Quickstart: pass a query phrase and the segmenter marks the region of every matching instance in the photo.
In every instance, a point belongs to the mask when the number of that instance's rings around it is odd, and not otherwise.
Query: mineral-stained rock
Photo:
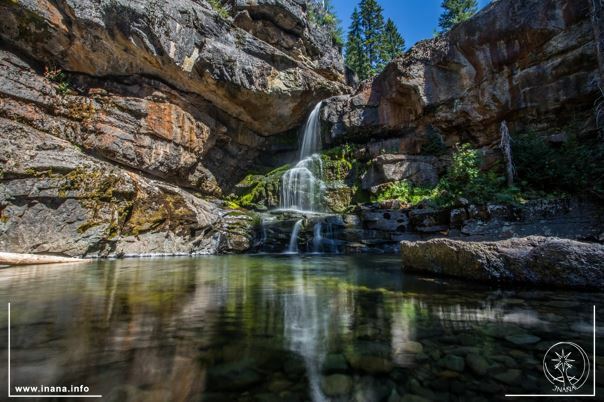
[[[16,252],[49,253],[70,256],[113,256],[156,253],[163,254],[213,253],[218,251],[216,228],[220,223],[222,212],[214,205],[175,186],[144,177],[136,173],[119,168],[89,156],[67,141],[36,130],[22,124],[0,118],[0,165],[3,169],[0,184],[0,249]]]
[[[422,156],[390,154],[385,154],[373,159],[370,167],[362,180],[362,188],[368,190],[381,184],[407,180],[415,185],[427,187],[436,185],[438,178],[439,165],[441,165],[436,157],[430,156]]]
[[[604,289],[604,245],[593,244],[555,238],[539,237],[529,237],[495,242],[472,242],[444,239],[436,239],[423,242],[401,242],[401,253],[404,270],[440,274],[483,281],[524,283],[528,284],[567,287]]]
[[[108,2],[96,0],[69,0],[61,2],[23,0],[19,2],[1,2],[0,11],[3,17],[0,26],[0,37],[36,59],[72,72],[79,72],[98,77],[107,76],[141,75],[157,77],[180,91],[196,94],[253,130],[266,135],[282,132],[299,125],[313,104],[324,98],[346,92],[346,85],[327,79],[312,68],[313,55],[304,63],[236,26],[228,19],[220,17],[206,1],[181,0],[161,1],[146,0],[135,2],[120,0]],[[265,5],[266,10],[283,9],[284,1],[275,1]],[[341,68],[341,58],[333,61]],[[299,17],[305,20],[305,13],[301,13]]]
[[[437,38],[420,42],[405,54],[392,62],[373,80],[364,82],[353,96],[337,96],[326,102],[322,117],[329,135],[325,138],[334,142],[375,140],[390,138],[388,146],[399,149],[399,153],[418,154],[435,134],[442,136],[447,147],[462,141],[472,141],[475,146],[495,148],[499,139],[499,127],[502,120],[507,120],[511,133],[531,131],[549,133],[562,132],[573,121],[579,133],[595,129],[593,102],[600,95],[597,86],[602,71],[598,59],[597,44],[601,42],[601,6],[597,5],[599,18],[591,18],[592,0],[500,0],[488,6],[477,15]]]
[[[206,0],[153,0],[133,1],[67,0],[62,2],[22,0],[0,2],[0,234],[0,247],[9,251],[63,254],[73,256],[242,252],[251,246],[254,218],[244,213],[237,217],[207,200],[228,194],[259,160],[274,136],[296,143],[296,129],[319,100],[349,91],[344,82],[342,58],[328,30],[309,21],[305,2],[294,0],[237,1],[230,4],[234,18],[218,14]]]

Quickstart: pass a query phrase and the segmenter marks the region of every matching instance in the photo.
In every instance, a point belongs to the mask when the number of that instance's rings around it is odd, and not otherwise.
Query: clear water
[[[11,385],[85,385],[108,401],[396,401],[400,400],[475,401],[504,400],[505,393],[550,392],[552,388],[541,372],[543,353],[557,341],[577,342],[592,356],[592,305],[604,308],[602,294],[539,290],[503,290],[449,280],[402,274],[397,256],[317,257],[236,256],[109,261],[72,265],[0,269],[0,341],[3,361],[7,362],[7,301],[12,305]],[[7,381],[6,365],[0,367],[0,381]],[[591,378],[581,391],[592,392]],[[595,353],[604,357],[603,341]]]

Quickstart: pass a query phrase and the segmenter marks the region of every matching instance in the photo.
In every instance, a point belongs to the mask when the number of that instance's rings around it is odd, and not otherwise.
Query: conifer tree
[[[382,45],[384,26],[383,10],[376,0],[361,0],[360,5],[361,26],[363,30],[363,44],[365,52],[369,60],[370,74],[375,75],[383,63],[382,57],[383,53]]]
[[[393,21],[389,18],[386,23],[383,35],[383,45],[382,43],[383,57],[382,55],[384,65],[386,64],[399,55],[402,54],[405,48],[405,42],[403,38],[398,31],[396,26]]]
[[[443,0],[441,6],[444,10],[439,19],[439,25],[443,32],[450,30],[453,26],[470,18],[477,12],[478,9],[477,0]]]
[[[346,63],[358,76],[362,80],[369,78],[380,72],[387,63],[404,51],[405,42],[391,19],[385,24],[383,14],[383,10],[376,0],[360,0],[359,8],[355,8],[352,17],[352,21],[349,29],[346,47]]]
[[[346,56],[345,61],[347,66],[355,72],[361,80],[368,78],[370,75],[370,71],[369,60],[365,52],[363,42],[363,38],[360,13],[359,13],[357,8],[355,8],[352,17],[352,21],[349,29],[346,47]]]

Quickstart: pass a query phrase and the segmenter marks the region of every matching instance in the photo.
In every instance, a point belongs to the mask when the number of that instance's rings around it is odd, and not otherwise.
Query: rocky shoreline
[[[531,236],[524,238],[518,238],[493,242],[475,242],[446,239],[435,239],[424,242],[401,242],[401,254],[403,269],[409,272],[427,273],[500,284],[516,284],[585,289],[604,289],[604,245],[579,242],[560,238]]]

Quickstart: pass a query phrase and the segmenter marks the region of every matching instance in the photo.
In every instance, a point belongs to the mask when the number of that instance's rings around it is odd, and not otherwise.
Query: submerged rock
[[[484,281],[523,283],[537,285],[550,285],[562,287],[591,288],[604,289],[604,246],[600,245],[555,238],[539,237],[529,237],[495,242],[470,242],[446,239],[438,239],[422,242],[401,241],[401,253],[404,270],[431,273]]]

